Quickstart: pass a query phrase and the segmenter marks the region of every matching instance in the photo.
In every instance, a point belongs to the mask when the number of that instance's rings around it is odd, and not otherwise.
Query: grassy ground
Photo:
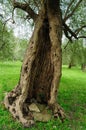
[[[62,106],[67,114],[68,118],[66,119],[64,123],[61,123],[59,119],[50,121],[48,123],[44,123],[38,122],[34,127],[30,128],[23,128],[21,124],[20,124],[14,120],[9,112],[4,108],[3,101],[4,97],[6,92],[12,90],[13,87],[17,84],[19,77],[21,63],[19,62],[0,62],[0,130],[86,130],[86,72],[82,72],[79,68],[73,68],[70,70],[65,66],[63,67],[61,83],[60,84],[58,99],[59,104]]]

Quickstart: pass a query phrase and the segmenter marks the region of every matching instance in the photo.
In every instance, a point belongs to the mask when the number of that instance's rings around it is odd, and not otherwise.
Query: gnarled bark
[[[4,101],[6,108],[12,113],[13,117],[19,120],[24,126],[28,127],[34,124],[34,118],[33,113],[29,110],[28,106],[33,102],[44,104],[48,105],[53,111],[53,113],[55,117],[59,116],[63,121],[64,115],[62,108],[57,104],[56,100],[57,92],[60,80],[61,74],[61,44],[62,28],[61,16],[59,7],[59,3],[55,0],[52,2],[48,0],[47,1],[43,7],[40,14],[36,21],[35,26],[35,28],[28,47],[27,50],[23,63],[19,82],[17,86],[15,89],[8,93]]]

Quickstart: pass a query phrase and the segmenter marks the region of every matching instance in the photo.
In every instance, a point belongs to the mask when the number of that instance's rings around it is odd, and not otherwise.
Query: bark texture
[[[29,47],[27,49],[26,53],[21,70],[21,73],[19,82],[17,86],[12,91],[7,94],[5,98],[4,103],[7,109],[12,113],[13,117],[19,120],[24,126],[28,127],[34,124],[34,118],[33,113],[29,110],[28,105],[29,105],[34,102],[48,105],[52,110],[55,117],[56,117],[60,116],[63,121],[64,115],[62,108],[57,104],[56,100],[57,92],[60,80],[61,74],[61,66],[62,62],[61,57],[61,44],[62,30],[61,11],[60,13],[59,2],[56,0],[47,0],[44,4],[35,23],[35,28],[32,36],[29,43]]]

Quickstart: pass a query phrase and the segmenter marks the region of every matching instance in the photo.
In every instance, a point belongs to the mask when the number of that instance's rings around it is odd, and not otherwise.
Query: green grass
[[[19,62],[0,62],[0,130],[86,130],[86,72],[82,72],[79,67],[75,68],[69,69],[65,66],[63,66],[62,76],[59,90],[58,99],[59,104],[63,107],[68,117],[67,118],[64,123],[61,123],[59,119],[48,121],[50,122],[45,123],[37,122],[35,126],[31,128],[23,128],[23,126],[12,118],[11,114],[6,110],[3,104],[4,97],[6,92],[9,92],[17,84],[21,67],[21,63]]]

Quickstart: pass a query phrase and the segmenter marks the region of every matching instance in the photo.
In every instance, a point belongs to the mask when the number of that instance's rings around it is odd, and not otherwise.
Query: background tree
[[[62,109],[58,104],[56,100],[57,92],[60,80],[61,74],[61,67],[62,63],[61,56],[61,45],[62,31],[63,29],[66,36],[70,41],[74,38],[77,39],[81,37],[86,37],[84,36],[79,36],[79,33],[77,33],[77,30],[72,31],[72,29],[68,26],[66,22],[75,12],[80,5],[80,3],[84,1],[82,0],[76,0],[74,3],[74,0],[70,1],[70,3],[68,3],[68,6],[66,11],[62,18],[60,7],[60,1],[58,0],[54,0],[32,1],[26,1],[22,2],[22,1],[18,2],[15,0],[13,0],[13,5],[14,9],[17,8],[21,9],[21,10],[25,11],[28,19],[33,19],[34,25],[34,30],[31,38],[27,50],[23,63],[21,70],[20,80],[19,80],[18,84],[15,88],[15,89],[10,92],[6,95],[5,100],[4,102],[7,109],[11,112],[14,117],[15,118],[19,120],[24,126],[28,127],[34,124],[34,118],[33,114],[30,110],[30,106],[33,101],[34,104],[34,102],[48,105],[51,110],[52,110],[54,117],[59,117],[63,122],[65,115]],[[73,6],[72,10],[70,10],[72,4]],[[80,26],[81,29],[78,30],[80,30],[83,28],[81,27]],[[29,105],[29,110],[28,108]]]
[[[62,56],[63,60],[63,64],[68,65],[68,68],[72,68],[70,67],[77,65],[81,65],[82,63],[82,58],[84,61],[83,57],[84,55],[83,54],[83,50],[84,46],[83,45],[83,41],[81,40],[76,40],[71,43],[69,43],[66,47],[66,44],[63,44],[62,49],[63,50],[62,53],[63,51]]]
[[[4,28],[4,24],[1,20],[0,25],[0,31],[1,29],[0,34],[0,60],[6,61],[7,60],[21,60],[22,62],[24,55],[27,45],[27,39],[16,38],[14,35],[13,30],[8,28],[6,25]]]
[[[22,61],[24,57],[26,48],[27,48],[27,39],[25,39],[15,38],[15,42],[14,55],[14,60],[17,60]]]
[[[16,13],[15,11],[15,21],[14,21],[12,3],[10,0],[2,1],[4,0],[0,1],[0,60],[21,60],[21,61],[23,60],[23,56],[25,52],[27,44],[27,38],[26,40],[27,34],[26,36],[27,32],[25,29],[26,33],[25,36],[23,35],[23,31],[22,30],[22,34],[24,37],[22,39],[22,36],[19,38],[18,38],[14,35],[18,35],[20,33],[19,29],[17,29],[17,32],[15,28],[17,26],[19,28],[20,21],[19,23],[19,21],[21,16],[21,20],[23,17],[23,20],[21,21],[21,28],[25,28],[23,27],[25,26],[27,22],[24,19],[24,15],[25,15],[23,11],[22,13],[19,9]],[[22,25],[23,22],[24,25]],[[16,21],[16,24],[15,23]]]
[[[86,69],[86,46],[82,47],[82,53],[81,64],[81,68],[84,72]]]
[[[0,21],[0,31],[1,29],[0,34],[0,60],[12,60],[13,58],[13,54],[14,56],[13,51],[15,46],[14,42],[11,41],[14,41],[14,38],[12,30],[8,30],[8,29],[6,26],[4,29],[2,21]]]
[[[72,30],[72,27],[75,31],[75,34],[79,36],[79,38],[83,38],[84,39],[86,35],[86,26],[85,17],[86,19],[85,15],[86,7],[85,9],[86,4],[85,1],[83,1],[81,2],[79,7],[78,8],[74,8],[75,2],[77,1],[71,1],[70,5],[69,3],[69,7],[66,12],[66,13],[64,13],[64,15],[65,17],[68,12],[70,17],[71,14],[72,16],[72,18],[71,16],[68,22],[68,24]],[[75,64],[80,64],[80,65],[82,64],[82,60],[84,56],[83,50],[84,48],[83,44],[83,40],[74,40],[73,37],[71,41],[71,37],[69,33],[64,32],[70,40],[69,41],[65,46],[63,45],[65,49],[63,49],[63,63],[66,62],[66,65],[69,61],[69,68],[73,67],[71,66]],[[75,11],[75,15],[72,15],[73,14],[69,12],[72,12],[72,10]],[[69,2],[65,1],[65,4],[68,5],[68,3]],[[73,44],[70,44],[70,42],[73,42]],[[65,11],[63,7],[64,12],[65,12]],[[77,3],[76,7],[78,5]],[[67,58],[64,57],[66,56]],[[84,59],[85,61],[85,58]]]

